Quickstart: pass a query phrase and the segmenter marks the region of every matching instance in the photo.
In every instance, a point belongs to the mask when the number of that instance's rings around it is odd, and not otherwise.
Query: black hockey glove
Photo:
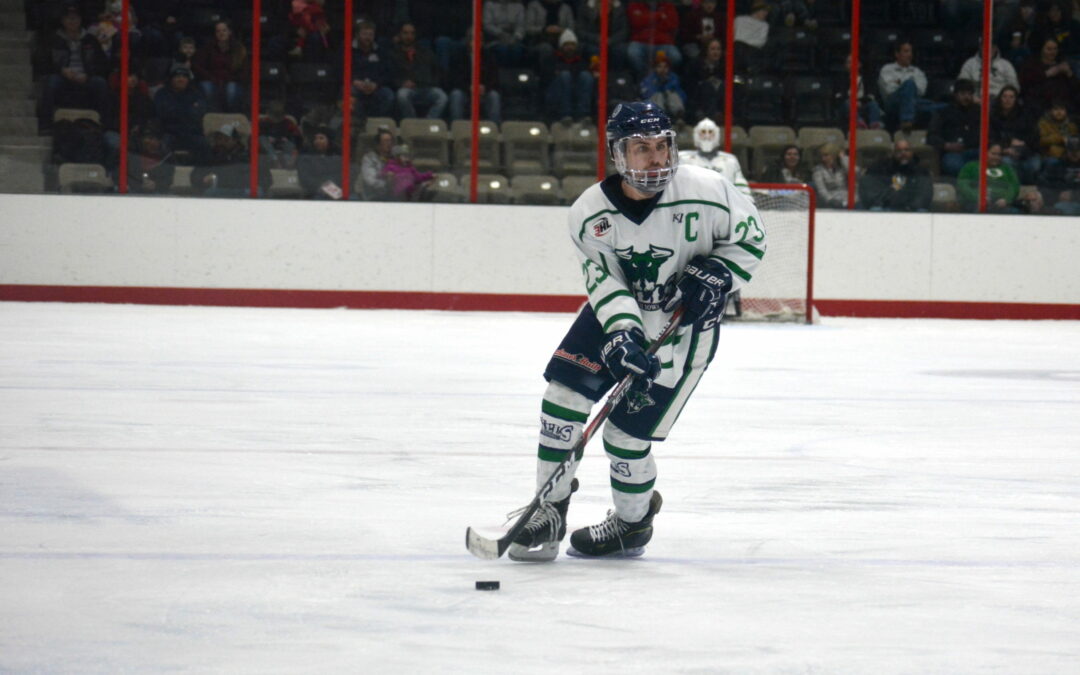
[[[691,260],[684,269],[683,275],[678,284],[679,291],[664,307],[664,311],[672,311],[680,302],[685,309],[681,322],[683,326],[697,323],[704,324],[723,315],[728,295],[733,285],[731,273],[724,265],[717,261],[703,256],[698,256]]]
[[[627,374],[635,376],[630,389],[642,392],[648,391],[653,381],[660,375],[661,365],[658,356],[646,352],[647,341],[644,334],[638,327],[628,330],[621,330],[610,334],[601,351],[603,361],[614,378],[620,382]]]

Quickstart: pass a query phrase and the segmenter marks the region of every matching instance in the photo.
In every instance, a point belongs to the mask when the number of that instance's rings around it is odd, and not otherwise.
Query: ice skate
[[[523,530],[509,547],[507,553],[511,560],[527,562],[546,562],[554,560],[558,555],[560,543],[566,533],[566,516],[571,496],[578,488],[579,482],[575,477],[571,482],[571,494],[558,502],[545,502],[530,519]]]
[[[658,491],[654,491],[651,497],[648,512],[639,522],[628,523],[617,516],[614,510],[609,510],[607,518],[599,524],[577,530],[572,533],[567,554],[576,557],[634,557],[642,555],[653,534],[652,520],[662,507],[662,497]]]

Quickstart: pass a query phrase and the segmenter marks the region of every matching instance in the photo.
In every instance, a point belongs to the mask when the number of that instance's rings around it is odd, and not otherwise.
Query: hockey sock
[[[545,392],[542,404],[540,436],[537,467],[537,485],[538,489],[545,483],[557,466],[580,438],[594,401],[552,380]],[[557,484],[550,497],[551,501],[558,501],[570,495],[570,485],[582,454],[580,450],[578,454],[571,463],[566,474]]]
[[[633,523],[642,520],[648,511],[657,473],[654,459],[651,454],[651,442],[631,436],[609,421],[604,425],[603,440],[606,453],[610,461],[610,479],[616,514],[624,521]]]

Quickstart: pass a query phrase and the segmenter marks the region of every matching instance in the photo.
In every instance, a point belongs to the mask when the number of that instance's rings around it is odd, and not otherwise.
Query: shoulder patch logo
[[[594,236],[599,237],[608,233],[613,226],[607,217],[601,217],[593,226]]]

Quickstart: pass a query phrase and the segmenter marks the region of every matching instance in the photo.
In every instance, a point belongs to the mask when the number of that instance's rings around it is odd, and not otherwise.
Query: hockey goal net
[[[741,320],[814,322],[812,286],[815,214],[816,200],[813,188],[804,184],[751,183],[752,193],[767,236],[767,252],[749,285],[732,302],[726,316]]]

